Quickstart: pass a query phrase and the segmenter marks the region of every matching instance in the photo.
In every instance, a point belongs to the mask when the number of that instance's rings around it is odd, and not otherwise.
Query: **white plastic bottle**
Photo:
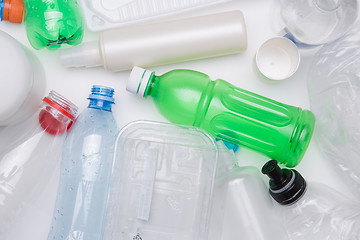
[[[317,240],[321,239],[334,240],[344,239],[349,240],[360,238],[360,208],[357,203],[353,202],[340,194],[335,190],[323,184],[315,183],[311,183],[307,184],[303,177],[296,170],[290,169],[280,169],[277,164],[277,160],[272,160],[264,165],[262,172],[270,177],[269,191],[274,200],[279,203],[275,209],[280,217],[281,224],[284,226],[288,234],[288,239],[293,240]]]
[[[1,83],[5,90],[0,94],[0,127],[19,123],[27,118],[38,110],[37,109],[45,90],[45,83],[42,69],[40,64],[37,59],[16,40],[5,32],[0,31],[0,50],[2,57],[0,61]]]
[[[245,24],[243,15],[240,10],[226,12],[196,17],[171,21],[161,22],[151,24],[133,25],[112,30],[102,32],[100,38],[99,42],[91,42],[74,47],[60,50],[60,58],[64,66],[69,67],[89,67],[102,66],[109,71],[120,71],[132,69],[135,66],[145,67],[172,63],[238,53],[244,51],[247,47],[247,37]]]
[[[52,90],[48,96],[44,98],[38,111],[25,121],[18,124],[5,127],[0,133],[0,239],[5,240],[8,234],[13,227],[13,222],[19,219],[28,207],[30,202],[36,199],[46,185],[60,160],[61,150],[68,128],[69,129],[75,118],[77,107],[57,93]]]

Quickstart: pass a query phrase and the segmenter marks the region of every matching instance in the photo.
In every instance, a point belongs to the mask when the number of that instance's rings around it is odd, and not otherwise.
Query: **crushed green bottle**
[[[83,18],[78,4],[76,0],[26,0],[24,1],[26,12],[25,21],[26,31],[30,44],[36,49],[40,49],[46,47],[49,49],[58,49],[63,44],[76,45],[82,42],[83,34]]]
[[[152,72],[135,66],[127,84],[127,91],[146,97],[152,97],[160,112],[170,121],[175,123],[196,126],[204,129],[215,137],[233,144],[244,146],[275,159],[289,167],[294,167],[301,161],[311,139],[315,123],[315,118],[311,111],[284,104],[236,87],[225,81],[220,79],[212,82],[206,74],[190,70],[175,70],[168,72],[161,76],[157,76]]]

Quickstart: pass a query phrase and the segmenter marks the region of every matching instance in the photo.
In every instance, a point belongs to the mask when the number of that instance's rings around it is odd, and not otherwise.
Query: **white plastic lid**
[[[127,91],[132,92],[130,93],[141,95],[139,96],[144,96],[145,91],[148,83],[153,72],[139,67],[134,67],[127,82],[127,86],[126,87]]]
[[[0,126],[7,125],[10,119],[21,107],[31,91],[34,79],[32,66],[22,46],[13,38],[9,35],[1,31],[0,32],[0,50],[2,57],[0,61],[1,81],[3,87],[0,96]]]
[[[266,77],[273,80],[282,80],[288,78],[294,74],[297,70],[300,62],[300,55],[298,49],[294,43],[290,40],[284,37],[276,37],[268,40],[260,46],[256,54],[256,64],[260,72]]]

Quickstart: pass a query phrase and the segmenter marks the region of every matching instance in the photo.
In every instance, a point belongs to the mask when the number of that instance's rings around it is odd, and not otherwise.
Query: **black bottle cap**
[[[262,169],[262,173],[267,175],[270,178],[269,183],[269,191],[271,196],[279,203],[283,205],[287,205],[291,204],[295,202],[302,197],[306,190],[306,182],[304,178],[296,170],[292,169],[281,169],[278,165],[277,160],[271,160],[265,164]]]

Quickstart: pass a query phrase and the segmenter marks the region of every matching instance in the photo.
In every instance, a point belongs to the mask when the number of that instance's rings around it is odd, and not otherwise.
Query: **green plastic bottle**
[[[271,158],[275,159],[289,167],[294,167],[300,162],[308,146],[313,132],[315,121],[314,115],[310,111],[280,103],[264,97],[236,87],[226,81],[219,79],[211,82],[210,77],[202,73],[190,70],[175,70],[168,72],[161,76],[157,76],[152,72],[135,66],[127,84],[127,90],[143,97],[149,96],[153,98],[159,110],[169,121],[180,124],[191,125],[203,128],[215,137],[234,144],[244,146],[264,154]]]
[[[25,21],[26,30],[29,41],[33,48],[38,49],[45,47],[49,49],[57,49],[64,43],[71,45],[76,45],[82,42],[83,34],[83,18],[78,4],[76,0],[24,0],[26,14]]]

